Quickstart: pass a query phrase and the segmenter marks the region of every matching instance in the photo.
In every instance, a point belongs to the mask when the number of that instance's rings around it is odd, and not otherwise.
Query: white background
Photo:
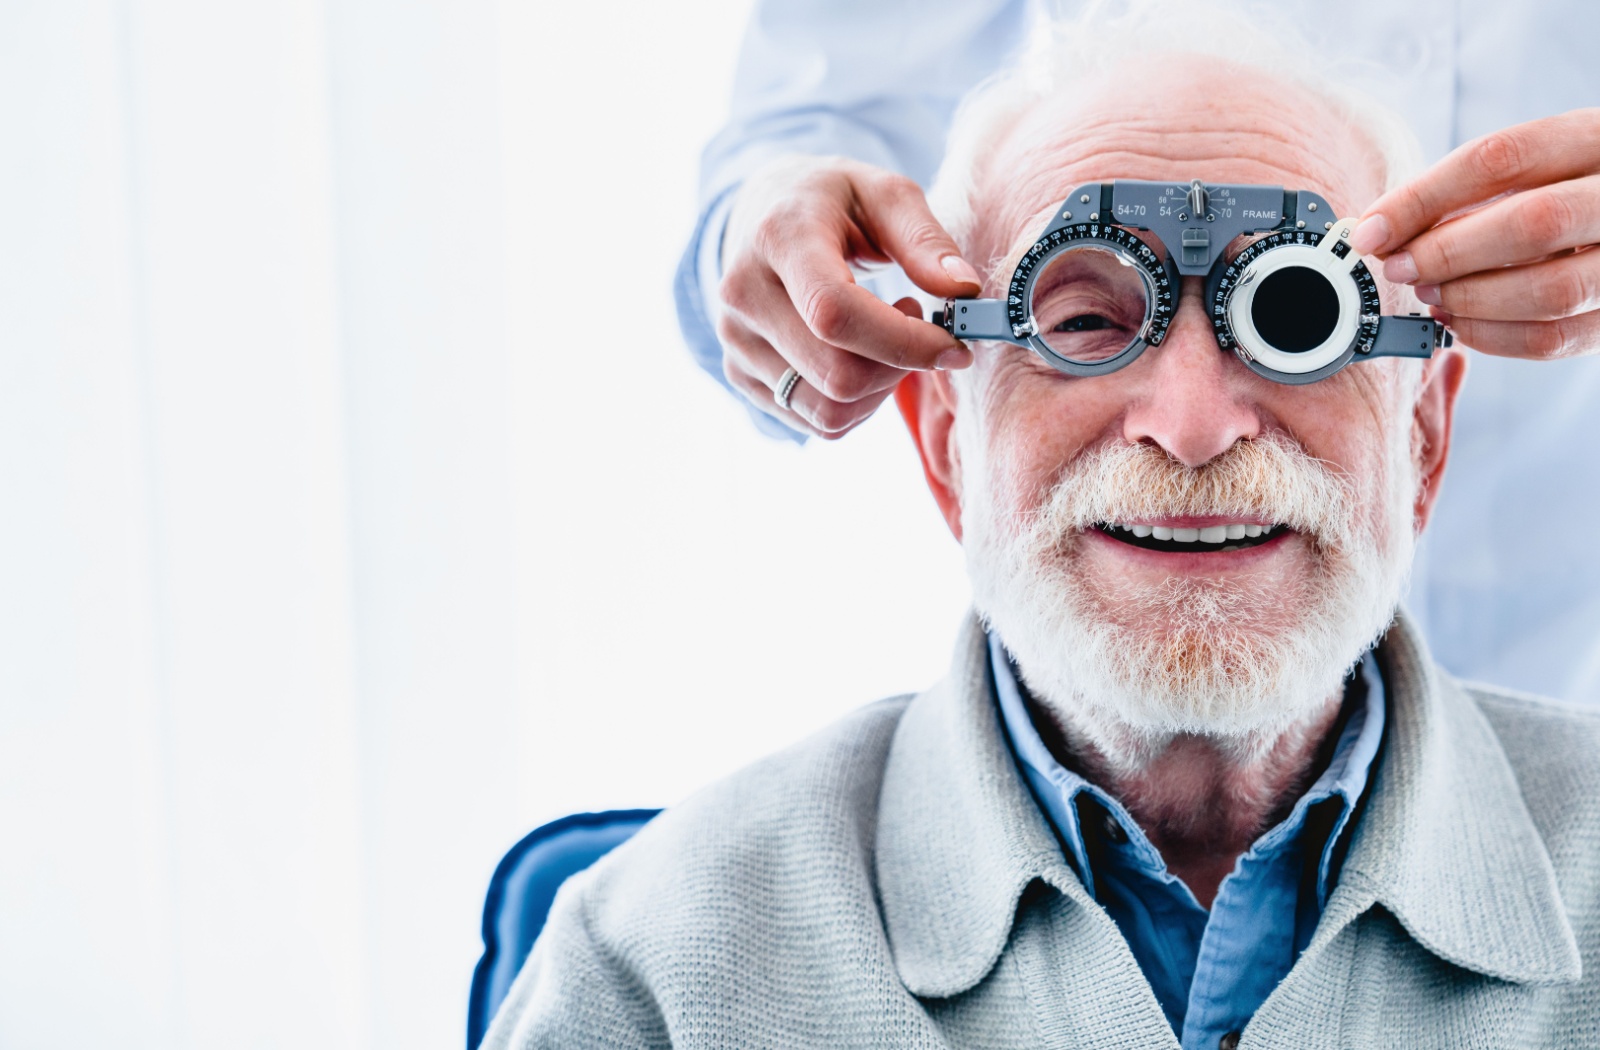
[[[938,519],[899,421],[889,410],[841,446],[798,449],[764,439],[679,346],[669,280],[692,220],[696,154],[723,116],[746,0],[585,4],[473,0],[2,0],[0,15],[0,1048],[445,1047],[460,1045],[484,886],[502,852],[536,824],[575,810],[662,805],[878,696],[920,687],[942,672],[967,595],[957,548]]]

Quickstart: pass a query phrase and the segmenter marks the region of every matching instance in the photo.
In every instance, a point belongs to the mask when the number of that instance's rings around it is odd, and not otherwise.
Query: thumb
[[[982,281],[976,269],[962,257],[959,247],[934,216],[920,187],[904,176],[882,173],[874,178],[859,180],[857,198],[860,204],[859,222],[876,247],[900,266],[914,283],[925,292],[939,297],[972,296],[981,292]]]

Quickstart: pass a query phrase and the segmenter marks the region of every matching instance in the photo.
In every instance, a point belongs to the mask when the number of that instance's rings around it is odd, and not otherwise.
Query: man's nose
[[[1203,301],[1203,278],[1183,278],[1178,311],[1161,346],[1148,349],[1139,363],[1146,365],[1145,384],[1124,418],[1124,438],[1130,442],[1152,441],[1186,466],[1197,467],[1226,451],[1239,440],[1257,437],[1262,429],[1262,417],[1251,395],[1251,375],[1233,355],[1221,351]]]

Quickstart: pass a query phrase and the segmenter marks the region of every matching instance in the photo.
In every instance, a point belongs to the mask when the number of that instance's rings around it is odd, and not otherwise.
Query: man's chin
[[[989,604],[986,615],[1010,649],[1031,692],[1110,758],[1132,760],[1149,746],[1179,735],[1201,735],[1252,751],[1326,710],[1378,627],[1370,610],[1365,625],[1351,622],[1352,605],[1324,593],[1292,593],[1238,581],[1170,579],[1158,585],[1102,592],[1056,575],[1050,601],[1041,601],[1038,589],[1021,603],[1017,592]]]
[[[1189,734],[1228,738],[1277,733],[1322,707],[1341,682],[1348,665],[1317,659],[1292,632],[1189,626],[1173,629],[1109,628],[1096,632],[1077,668],[1064,668],[1057,686],[1073,683],[1081,701],[1105,708],[1105,714],[1144,732],[1158,735]]]
[[[1317,570],[1296,564],[1293,571],[1251,573],[1222,577],[1178,575],[1104,575],[1080,564],[1061,566],[1060,577],[1074,580],[1069,600],[1078,619],[1119,629],[1143,649],[1149,647],[1226,654],[1243,642],[1276,649],[1289,643],[1321,603],[1316,592]]]

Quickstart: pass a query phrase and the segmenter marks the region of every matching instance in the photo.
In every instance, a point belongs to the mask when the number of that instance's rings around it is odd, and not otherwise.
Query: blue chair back
[[[585,869],[627,839],[660,811],[653,808],[576,814],[545,824],[520,840],[501,861],[492,877],[485,902],[482,931],[485,949],[473,975],[468,1020],[467,1050],[476,1049],[543,927],[557,890],[568,877]]]

